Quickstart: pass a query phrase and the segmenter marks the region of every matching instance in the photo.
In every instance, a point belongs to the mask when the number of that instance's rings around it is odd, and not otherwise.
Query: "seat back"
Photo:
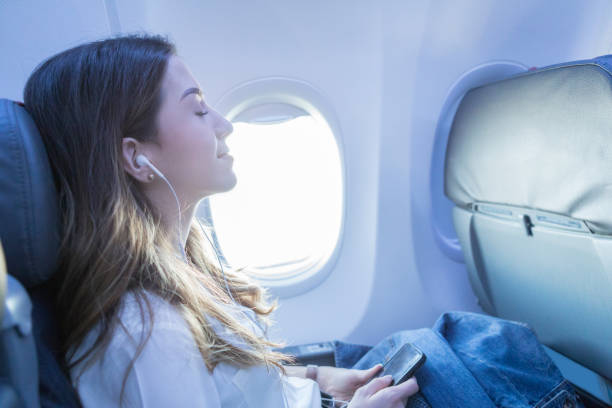
[[[530,324],[544,344],[604,377],[612,380],[612,71],[612,55],[544,68],[470,90],[461,101],[450,132],[445,164],[445,193],[456,205],[453,210],[454,226],[463,250],[471,284],[484,310],[490,314]]]
[[[7,388],[6,393],[8,400],[3,402],[0,406],[7,407],[39,407],[38,382],[38,366],[36,352],[36,348],[32,331],[32,305],[25,289],[15,278],[9,275],[7,281],[7,292],[4,304],[5,308],[0,333],[0,375],[1,380]]]
[[[52,406],[76,406],[78,399],[57,359],[56,338],[57,334],[49,291],[46,282],[55,273],[59,242],[59,221],[58,200],[48,159],[41,137],[32,119],[21,104],[0,98],[0,239],[4,248],[8,274],[4,316],[0,338],[0,376],[6,377],[25,407]]]
[[[1,324],[0,329],[0,361],[7,362],[0,366],[0,407],[15,408],[25,406],[23,396],[32,391],[28,386],[24,389],[22,384],[18,384],[18,380],[22,377],[14,372],[19,368],[15,366],[15,359],[7,353],[10,349],[8,345],[23,338],[22,334],[24,333],[23,326],[27,326],[29,322],[29,317],[27,313],[20,313],[18,305],[21,303],[12,288],[9,288],[7,297],[7,279],[9,279],[10,287],[14,285],[13,279],[7,276],[5,259],[1,244],[0,245],[0,320]],[[19,316],[25,316],[24,320],[19,323]],[[31,401],[29,406],[35,406],[36,401]],[[26,293],[20,287],[19,293]],[[35,398],[37,398],[37,393],[34,389]],[[24,347],[20,347],[20,351],[24,351]],[[30,365],[32,361],[27,361]]]

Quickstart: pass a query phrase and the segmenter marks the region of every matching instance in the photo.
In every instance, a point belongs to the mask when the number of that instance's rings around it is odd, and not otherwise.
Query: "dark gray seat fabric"
[[[9,350],[9,344],[23,338],[22,334],[24,327],[27,333],[27,326],[31,320],[28,312],[29,300],[23,289],[15,279],[7,275],[4,253],[0,242],[0,361],[7,363],[0,365],[0,407],[11,408],[23,407],[25,403],[21,395],[25,395],[28,390],[23,388],[23,384],[16,384],[14,370],[18,369],[15,365],[16,359],[6,355]],[[34,346],[26,347],[26,352],[32,350]],[[38,401],[32,401],[29,405],[35,405]],[[12,287],[7,291],[7,283]],[[13,289],[17,286],[17,292]],[[24,300],[27,304],[23,306]]]
[[[33,331],[38,359],[40,403],[43,408],[80,407],[78,395],[70,383],[65,367],[61,364],[59,341],[57,334],[57,323],[52,298],[53,291],[51,285],[43,284],[29,290],[33,306],[32,314],[33,326]]]
[[[0,377],[15,395],[10,399],[16,399],[17,405],[8,405],[22,407],[35,407],[39,406],[38,389],[38,373],[36,351],[32,329],[32,321],[31,316],[32,306],[28,294],[21,284],[13,277],[9,275],[7,281],[7,292],[4,304],[5,308],[0,334]]]
[[[51,300],[53,291],[48,282],[55,272],[59,242],[59,223],[58,200],[47,155],[36,126],[22,105],[6,99],[0,99],[0,238],[4,248],[8,273],[19,283],[14,288],[23,286],[29,293],[20,295],[15,288],[13,294],[30,299],[20,312],[31,318],[31,332],[26,334],[34,339],[31,346],[11,344],[11,349],[0,351],[14,361],[1,360],[2,367],[16,367],[10,380],[11,384],[22,384],[25,380],[40,390],[40,405],[44,407],[64,407],[79,406],[78,398],[57,356],[57,332]],[[24,390],[16,389],[18,396],[23,399],[27,406],[36,406],[38,401],[23,396]],[[33,369],[28,362],[34,361]]]

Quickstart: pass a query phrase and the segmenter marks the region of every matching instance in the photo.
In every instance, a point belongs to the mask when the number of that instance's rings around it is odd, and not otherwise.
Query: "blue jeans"
[[[532,330],[525,324],[474,313],[462,312],[449,312],[440,316],[432,329],[423,329],[402,331],[392,334],[373,347],[357,345],[336,341],[335,360],[336,366],[344,368],[367,369],[378,363],[383,363],[385,359],[404,343],[409,342],[421,349],[426,355],[426,362],[415,374],[421,391],[409,399],[406,407],[461,408],[471,407],[484,408],[494,407],[541,408],[553,408],[582,407],[571,384],[567,382],[541,346]]]

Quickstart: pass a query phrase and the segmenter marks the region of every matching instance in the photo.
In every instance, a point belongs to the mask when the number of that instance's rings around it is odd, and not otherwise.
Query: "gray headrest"
[[[47,280],[55,270],[59,243],[59,219],[58,200],[45,148],[34,122],[24,108],[15,102],[0,98],[0,236],[5,254],[8,273],[14,276],[26,287],[31,287]]]
[[[459,206],[467,206],[475,201],[506,204],[553,212],[585,221],[593,233],[612,234],[612,78],[608,69],[606,56],[598,59],[550,67],[470,90],[463,99],[457,111],[449,137],[445,167],[445,194]]]

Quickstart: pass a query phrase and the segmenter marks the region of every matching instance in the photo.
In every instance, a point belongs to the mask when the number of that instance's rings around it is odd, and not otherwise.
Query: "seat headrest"
[[[612,55],[543,68],[470,90],[460,102],[449,136],[445,166],[445,194],[458,205],[465,207],[475,202],[499,203],[548,211],[585,221],[593,233],[611,235],[612,231],[612,116]]]
[[[26,287],[31,287],[48,280],[55,270],[59,245],[59,219],[58,199],[46,151],[39,133],[32,119],[22,105],[6,99],[0,99],[0,236],[5,254],[8,273],[14,276]]]

